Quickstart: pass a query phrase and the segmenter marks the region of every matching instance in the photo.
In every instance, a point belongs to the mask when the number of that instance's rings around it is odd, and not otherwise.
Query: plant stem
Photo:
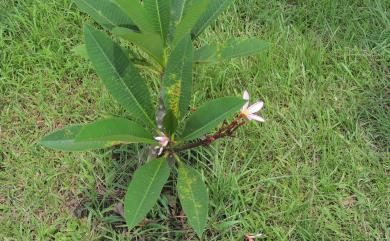
[[[180,159],[178,155],[175,153],[173,153],[173,155],[179,164],[182,164]]]
[[[200,140],[180,146],[172,148],[171,151],[178,152],[186,150],[195,148],[201,146],[208,146],[215,141],[221,138],[230,136],[240,127],[246,124],[247,123],[245,120],[241,120],[242,116],[240,115],[234,119],[229,125],[222,126],[217,132],[212,135],[206,136],[204,139]]]
[[[160,78],[160,92],[159,97],[158,110],[156,114],[156,118],[157,126],[160,130],[161,131],[163,131],[163,121],[164,117],[166,114],[166,110],[163,99],[163,73],[161,73]]]
[[[164,77],[163,72],[160,75],[160,89],[159,98],[158,109],[156,115],[156,122],[157,126],[162,133],[163,131],[163,120],[166,113],[166,109],[164,105],[163,98],[163,75]],[[149,148],[147,160],[153,159],[157,157],[157,154],[158,152],[153,146]]]

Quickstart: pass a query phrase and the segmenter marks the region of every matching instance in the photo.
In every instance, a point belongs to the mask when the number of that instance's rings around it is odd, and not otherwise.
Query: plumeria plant
[[[252,120],[263,122],[263,118],[255,114],[264,106],[262,101],[249,106],[249,95],[246,90],[242,97],[228,96],[206,102],[194,111],[189,111],[192,89],[193,66],[196,64],[211,63],[258,53],[268,46],[264,41],[251,38],[247,39],[237,38],[195,49],[193,41],[235,0],[74,0],[77,6],[84,12],[90,15],[103,29],[99,30],[89,25],[84,26],[85,44],[78,46],[75,51],[89,60],[107,89],[117,102],[126,109],[131,119],[119,117],[106,118],[89,124],[73,125],[49,134],[41,140],[41,145],[63,151],[85,151],[109,147],[113,145],[139,143],[146,144],[149,155],[146,155],[141,167],[132,176],[124,201],[124,217],[129,230],[142,221],[158,200],[161,191],[171,173],[177,170],[177,189],[180,202],[189,224],[200,237],[205,229],[208,212],[208,193],[200,173],[193,169],[181,155],[183,151],[202,146],[207,146],[221,138],[230,136],[241,126]],[[151,90],[147,82],[141,75],[139,71],[148,71],[159,80],[160,86],[156,89]],[[124,48],[112,39],[118,38],[129,41],[131,48]],[[236,113],[236,117],[230,123],[226,121]],[[150,96],[158,96],[155,101]],[[156,95],[150,95],[152,90]]]

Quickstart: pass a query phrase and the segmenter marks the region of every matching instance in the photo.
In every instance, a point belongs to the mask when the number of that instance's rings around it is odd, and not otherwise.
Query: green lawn
[[[253,96],[264,100],[265,106],[262,114],[268,121],[263,124],[251,124],[241,129],[235,138],[217,142],[208,149],[198,149],[188,154],[189,159],[206,178],[210,195],[210,214],[204,240],[243,240],[244,235],[250,233],[263,233],[268,240],[390,240],[390,2],[385,0],[237,0],[212,28],[208,29],[198,43],[221,41],[234,36],[255,36],[271,42],[270,49],[258,56],[234,60],[214,65],[196,66],[193,106],[213,98],[228,95],[240,95],[247,88]],[[172,240],[195,239],[195,234],[174,215],[180,215],[173,206],[175,198],[168,187],[144,224],[129,232],[122,226],[124,221],[111,210],[129,181],[141,147],[133,148],[127,146],[90,153],[61,153],[41,147],[36,143],[42,136],[56,129],[72,123],[88,122],[111,114],[126,114],[107,93],[88,62],[72,54],[71,48],[83,42],[82,29],[83,22],[93,22],[85,15],[80,13],[70,0],[0,0],[0,240]],[[150,84],[155,90],[159,87],[151,80]]]

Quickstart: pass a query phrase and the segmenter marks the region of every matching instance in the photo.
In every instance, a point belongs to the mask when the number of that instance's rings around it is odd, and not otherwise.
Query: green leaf
[[[115,3],[122,9],[122,11],[126,13],[142,32],[147,33],[152,33],[154,32],[154,28],[152,24],[149,20],[148,14],[144,8],[141,4],[139,0],[111,0]]]
[[[74,53],[74,54],[79,56],[87,60],[88,60],[88,55],[87,51],[86,46],[85,44],[81,44],[77,46],[72,49],[72,50]]]
[[[60,130],[58,130],[48,135],[41,139],[40,144],[47,147],[57,150],[66,151],[84,151],[103,148],[110,146],[105,141],[101,141],[91,140],[79,142],[75,142],[76,137],[80,132],[84,125],[73,125],[75,126],[70,126]]]
[[[177,26],[181,21],[186,9],[188,8],[188,2],[191,2],[191,0],[172,0],[171,9],[171,13],[169,27],[169,40],[172,41],[174,36],[175,31]]]
[[[148,88],[136,69],[129,59],[126,53],[122,50],[120,46],[114,42],[104,33],[89,26],[85,26],[84,30],[88,55],[96,71],[109,91],[115,99],[135,117],[142,121],[147,121],[153,126],[155,126],[155,114]]]
[[[110,1],[104,0],[73,0],[80,9],[82,11],[88,14],[97,22],[104,27],[110,30],[116,27],[124,27],[136,29],[136,28],[131,20],[118,6],[114,4]]]
[[[163,125],[167,134],[170,136],[172,136],[176,130],[178,125],[178,122],[175,116],[171,110],[167,110],[167,111],[163,119]]]
[[[136,171],[128,187],[124,202],[124,208],[125,220],[130,230],[132,228],[145,218],[146,215],[155,204],[157,201],[162,189],[168,178],[170,173],[168,164],[166,158],[161,158],[147,163]]]
[[[191,33],[191,31],[200,17],[206,9],[210,1],[211,0],[190,0],[185,6],[185,10],[184,15],[181,20],[176,27],[176,28],[173,41],[173,46],[174,46],[180,42],[186,35]]]
[[[203,105],[194,113],[190,116],[183,131],[182,135],[181,140],[186,141],[198,138],[207,133],[212,129],[219,125],[222,121],[235,112],[236,112],[243,106],[245,102],[243,99],[236,97],[224,97],[222,98],[216,99],[208,102]]]
[[[164,43],[166,43],[167,36],[167,32],[169,27],[170,14],[170,10],[171,6],[170,5],[171,1],[169,0],[144,0],[144,6],[148,15],[151,20],[154,29],[156,33],[158,33],[161,37]]]
[[[191,39],[188,34],[176,47],[172,52],[168,61],[167,67],[163,79],[163,97],[165,105],[167,109],[172,111],[178,121],[183,115],[185,115],[189,106],[191,97],[192,89],[192,73],[193,53],[193,49]]]
[[[121,144],[138,143],[157,144],[150,132],[146,130],[138,124],[132,121],[122,118],[111,118],[109,119],[101,120],[94,122],[96,123],[89,124],[82,128],[82,129],[75,139],[76,142],[97,141],[103,141],[109,143],[112,145]]]
[[[130,61],[131,61],[138,67],[142,68],[142,67],[154,69],[154,66],[148,63],[147,63],[145,59],[140,59],[132,57],[136,55],[134,52],[129,49],[125,48],[122,47],[122,49],[129,57],[130,55]],[[89,60],[88,51],[87,53],[86,45],[84,44],[80,44],[72,49],[72,50],[74,54],[87,60]],[[113,31],[115,30],[114,28]]]
[[[211,0],[210,4],[209,4],[207,9],[198,20],[196,24],[192,30],[192,36],[196,38],[198,36],[203,32],[206,27],[214,21],[215,21],[218,16],[231,4],[235,1],[233,0]]]
[[[257,39],[231,39],[223,44],[217,45],[208,45],[201,48],[195,51],[194,56],[194,62],[203,63],[207,63],[220,61],[238,57],[242,57],[257,54],[262,51],[266,49],[268,46],[267,42]]]
[[[185,214],[187,215],[188,222],[195,231],[199,237],[201,237],[206,225],[208,213],[208,195],[206,186],[203,181],[201,176],[196,170],[191,167],[181,163],[178,172],[178,177],[177,186],[179,198]]]
[[[114,28],[113,33],[122,38],[131,42],[139,47],[144,51],[147,53],[152,57],[161,65],[163,65],[164,61],[163,60],[163,44],[162,40],[159,35],[158,35],[154,33],[138,33],[130,29],[124,28]]]

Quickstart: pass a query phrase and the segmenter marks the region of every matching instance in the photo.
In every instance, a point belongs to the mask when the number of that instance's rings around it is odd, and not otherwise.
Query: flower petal
[[[247,110],[249,105],[249,101],[247,101],[241,109],[242,112]]]
[[[165,137],[154,137],[155,140],[160,141]]]
[[[162,154],[161,153],[163,152],[163,147],[162,147],[159,149],[158,156]]]
[[[160,140],[160,144],[164,147],[167,146],[169,142],[168,138],[165,139],[161,141]]]
[[[260,122],[266,122],[264,121],[266,120],[261,117],[257,115],[254,114],[250,114],[247,116],[248,120],[254,120]]]
[[[248,92],[246,89],[243,94],[243,99],[245,100],[249,100],[250,97]]]
[[[248,108],[248,112],[251,114],[255,113],[259,111],[263,108],[264,104],[264,102],[260,101],[252,105]]]

